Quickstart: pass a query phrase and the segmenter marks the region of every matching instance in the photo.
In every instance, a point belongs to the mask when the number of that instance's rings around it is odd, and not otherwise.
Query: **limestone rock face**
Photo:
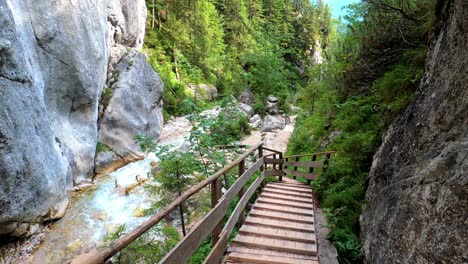
[[[17,231],[7,228],[0,233],[24,234],[25,226],[14,222],[38,222],[62,216],[68,203],[66,188],[72,186],[73,181],[79,181],[92,176],[94,155],[97,137],[97,110],[98,100],[105,82],[108,56],[107,44],[106,5],[105,1],[95,1],[81,0],[75,5],[62,1],[0,1],[0,54],[0,205],[0,226],[16,227]]]
[[[109,147],[115,158],[109,159],[109,152],[98,153],[97,157],[97,161],[101,161],[97,170],[107,166],[115,168],[116,164],[124,164],[144,157],[144,153],[140,153],[140,147],[134,140],[134,135],[149,135],[156,139],[158,138],[163,125],[162,108],[162,94],[163,84],[158,74],[156,74],[148,63],[143,55],[137,52],[133,52],[123,57],[117,67],[119,79],[112,86],[112,96],[100,122],[99,137],[99,141]]]
[[[433,38],[427,60],[425,76],[413,102],[388,132],[381,147],[375,156],[370,175],[367,197],[368,203],[361,218],[363,247],[367,263],[394,263],[396,259],[409,263],[466,263],[468,259],[466,232],[468,228],[467,216],[468,206],[468,48],[468,2],[463,0],[453,1],[440,1],[440,20]]]
[[[142,48],[146,16],[145,1],[113,0],[58,0],[24,1],[9,0],[0,2],[0,216],[0,234],[12,234],[18,236],[29,233],[28,224],[61,217],[64,213],[68,203],[67,192],[74,185],[91,179],[94,174],[94,164],[98,134],[99,102],[108,77],[113,76],[114,68],[124,64],[120,59],[129,54],[128,50]],[[132,68],[123,72],[118,82],[114,78],[116,98],[110,98],[111,102],[120,100],[125,109],[111,106],[120,116],[119,124],[123,126],[119,133],[126,135],[128,127],[135,125],[137,131],[148,131],[156,136],[162,119],[156,110],[161,111],[160,97],[161,81],[145,62],[143,55],[134,55]],[[151,118],[151,122],[137,121],[131,110],[142,111],[142,119]],[[144,97],[154,100],[151,104],[138,101]],[[114,126],[112,131],[106,134],[117,133],[118,129]],[[133,122],[126,123],[124,116]],[[128,95],[129,89],[133,89],[132,94]],[[143,111],[153,106],[152,110]]]

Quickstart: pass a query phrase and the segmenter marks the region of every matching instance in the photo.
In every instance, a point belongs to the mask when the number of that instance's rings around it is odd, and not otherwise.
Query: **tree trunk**
[[[151,28],[154,29],[155,23],[155,0],[152,0],[152,17]]]
[[[183,236],[186,236],[185,224],[184,219],[183,209],[183,205],[182,204],[179,206],[179,210],[181,222],[182,232]]]
[[[173,46],[172,52],[174,64],[176,76],[176,78],[179,82],[180,80],[180,78],[178,66],[176,54],[177,51],[175,47],[175,43]]]

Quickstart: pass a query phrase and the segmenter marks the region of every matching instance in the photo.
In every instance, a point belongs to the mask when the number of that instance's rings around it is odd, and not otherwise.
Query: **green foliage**
[[[101,142],[98,142],[96,148],[96,152],[98,153],[108,151],[110,149],[109,146],[108,146],[105,144]]]
[[[106,109],[107,107],[108,106],[113,94],[113,90],[111,88],[107,87],[105,87],[102,93],[101,98],[101,105],[103,105],[103,108]]]
[[[313,182],[315,192],[327,214],[331,231],[328,238],[338,247],[340,263],[361,263],[363,258],[359,242],[359,217],[365,201],[366,182],[372,162],[372,158],[380,142],[381,134],[389,125],[410,103],[423,74],[426,51],[426,37],[433,20],[433,0],[413,0],[405,2],[390,0],[359,2],[351,5],[347,24],[339,23],[335,26],[334,43],[328,52],[329,60],[322,65],[309,69],[311,80],[307,86],[299,89],[297,102],[305,111],[298,116],[295,130],[288,146],[288,152],[296,154],[327,150],[336,150],[327,172]]]
[[[129,245],[120,251],[117,255],[112,258],[112,263],[156,263],[162,259],[180,240],[180,237],[176,229],[167,225],[156,225]],[[118,227],[116,231],[107,235],[104,240],[107,245],[109,245],[122,236],[125,232],[125,225],[123,225]]]

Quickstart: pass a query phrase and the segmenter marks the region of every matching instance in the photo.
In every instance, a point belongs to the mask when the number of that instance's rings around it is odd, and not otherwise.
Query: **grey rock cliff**
[[[134,140],[134,135],[149,135],[156,139],[158,138],[163,125],[162,108],[162,94],[163,84],[160,78],[147,63],[143,55],[136,52],[132,52],[121,59],[116,69],[119,73],[119,78],[116,82],[112,84],[112,96],[101,120],[99,134],[99,141],[109,147],[110,151],[98,153],[97,160],[96,172],[102,174],[121,166],[127,163],[144,157],[144,153],[140,153],[140,147]]]
[[[110,57],[107,78],[106,89],[111,95],[108,102],[100,102],[99,141],[109,149],[96,154],[95,171],[97,175],[108,173],[117,169],[130,162],[143,158],[144,156],[134,138],[136,134],[151,136],[156,140],[159,136],[163,124],[162,109],[162,94],[163,84],[158,74],[154,72],[144,57],[139,51],[142,47],[145,30],[146,14],[146,6],[144,0],[132,1],[111,1],[108,11],[109,41]]]
[[[440,12],[440,21],[432,41],[427,60],[426,73],[414,101],[388,132],[381,147],[375,157],[371,171],[367,193],[368,204],[361,218],[363,247],[367,263],[468,263],[468,243],[466,238],[468,227],[468,80],[468,1],[462,0],[454,1],[438,1]]]
[[[75,184],[90,180],[94,174],[94,164],[98,134],[99,102],[108,78],[121,63],[121,58],[128,53],[128,48],[142,48],[146,15],[145,1],[112,0],[34,1],[0,0],[0,110],[0,235],[8,233],[21,235],[28,231],[22,223],[32,223],[62,217],[68,204],[67,191]],[[124,74],[116,86],[115,94],[133,88],[132,98],[144,97],[153,102],[135,106],[128,101],[125,108],[120,110],[122,116],[133,109],[139,111],[150,104],[154,108],[144,117],[156,119],[146,123],[145,131],[150,131],[154,136],[161,127],[160,108],[160,92],[162,85],[156,73],[152,72],[142,55],[135,55],[133,69]],[[111,102],[119,99],[111,98]]]

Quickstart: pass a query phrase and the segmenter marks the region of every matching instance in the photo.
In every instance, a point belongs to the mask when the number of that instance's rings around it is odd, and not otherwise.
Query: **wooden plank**
[[[280,220],[285,220],[293,222],[302,223],[306,223],[313,224],[314,222],[314,217],[310,216],[305,216],[289,214],[288,213],[271,211],[263,210],[259,209],[255,209],[251,211],[249,215],[256,217],[263,218],[268,218]]]
[[[315,228],[314,224],[311,224],[297,223],[284,220],[270,219],[266,219],[252,216],[248,216],[245,222],[246,224],[262,226],[276,228],[280,228],[280,229],[297,231],[313,233],[315,232]]]
[[[250,178],[263,164],[263,159],[260,159],[252,165],[233,185],[224,195],[214,209],[213,209],[191,230],[189,234],[174,247],[159,263],[165,263],[169,264],[174,263],[185,263],[198,248],[208,235],[221,220],[226,213],[226,211],[233,199]]]
[[[313,173],[308,173],[296,171],[288,170],[283,170],[286,175],[291,175],[299,177],[304,177],[304,178],[313,180],[317,178],[318,176],[317,174]]]
[[[265,176],[261,175],[260,177],[256,179],[252,185],[249,188],[245,194],[238,203],[235,208],[222,231],[222,237],[213,247],[208,256],[203,263],[213,264],[211,263],[220,263],[221,260],[227,247],[227,240],[233,229],[241,213],[243,213],[244,209],[247,204],[249,200],[253,195],[258,187],[260,186],[262,181],[263,181]]]
[[[307,154],[296,155],[284,156],[285,160],[286,158],[290,159],[288,158],[293,158],[300,157],[298,158],[305,157],[316,155],[318,156],[323,155],[332,154],[337,152],[335,151],[330,151],[326,152],[323,152]]]
[[[238,235],[233,241],[239,244],[253,247],[258,248],[262,248],[266,249],[282,251],[292,253],[308,255],[313,256],[317,256],[317,247],[315,243],[292,242],[291,241],[275,239],[244,235]]]
[[[263,193],[266,193],[287,195],[290,197],[296,197],[307,198],[311,198],[312,196],[311,194],[307,194],[295,192],[293,191],[289,191],[278,189],[265,187],[263,190]]]
[[[280,190],[291,191],[295,192],[299,194],[312,194],[312,190],[295,188],[296,187],[291,186],[279,185],[268,184],[267,187],[267,188]]]
[[[316,235],[313,233],[308,233],[297,231],[279,229],[267,227],[259,226],[244,225],[239,231],[240,234],[248,235],[263,236],[271,238],[275,238],[293,241],[308,243],[316,243]]]
[[[230,252],[250,253],[251,254],[264,255],[273,256],[286,257],[299,260],[309,260],[318,261],[318,257],[316,256],[311,256],[299,254],[283,252],[274,250],[270,250],[257,248],[253,248],[245,247],[241,245],[234,243],[232,243],[228,250]]]
[[[284,201],[279,199],[273,199],[262,197],[261,197],[257,199],[257,202],[262,203],[272,204],[277,205],[290,207],[304,209],[308,210],[312,210],[314,209],[313,204],[300,203],[288,201]]]
[[[230,263],[246,263],[269,264],[317,264],[320,262],[313,260],[295,259],[286,257],[276,256],[258,254],[244,253],[234,252],[229,255],[228,261],[234,261]]]
[[[283,164],[284,160],[283,162],[283,159],[267,158],[265,158],[265,164]]]
[[[265,175],[265,176],[269,177],[267,176],[282,176],[284,175],[283,171],[275,170],[267,170],[269,171],[264,171]]]
[[[314,214],[315,213],[311,210],[296,208],[285,206],[276,205],[272,204],[267,204],[257,203],[252,207],[265,210],[269,210],[277,212],[281,212],[293,214],[309,216],[313,216]]]
[[[228,171],[239,164],[239,163],[258,149],[260,151],[264,142],[260,142],[260,143],[252,147],[234,161],[222,169],[196,185],[190,188],[184,192],[164,209],[143,223],[131,232],[117,240],[108,247],[102,251],[94,250],[81,255],[73,259],[72,263],[77,264],[99,263],[103,263],[121,250],[163,219],[170,213],[191,196],[198,192],[212,182],[220,177]]]
[[[323,168],[323,162],[317,161],[295,161],[293,162],[284,162],[283,165],[288,166],[306,167],[309,168],[313,167],[314,168]]]
[[[273,182],[269,183],[272,185],[279,186],[289,187],[302,190],[304,189],[308,190],[312,190],[312,187],[310,185],[302,184],[304,183],[299,184],[282,182]]]
[[[281,194],[274,194],[266,192],[265,194],[265,192],[261,194],[261,198],[262,197],[273,199],[279,199],[287,201],[298,202],[309,204],[312,204],[313,202],[312,198],[293,197],[287,195]]]

